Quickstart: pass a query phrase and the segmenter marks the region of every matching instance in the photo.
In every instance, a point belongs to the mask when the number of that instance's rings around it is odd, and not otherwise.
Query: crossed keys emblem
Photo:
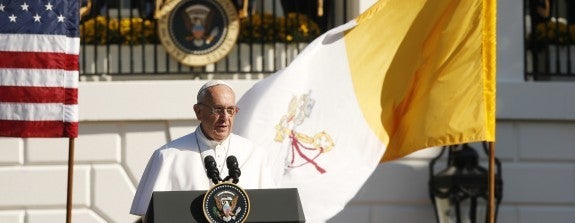
[[[289,168],[295,168],[300,167],[306,164],[310,164],[314,166],[318,172],[322,174],[326,172],[315,160],[321,155],[331,150],[335,146],[332,139],[324,130],[311,136],[295,131],[296,127],[301,125],[305,119],[309,117],[316,101],[311,99],[308,93],[298,97],[294,96],[290,102],[288,108],[288,112],[284,115],[276,126],[276,135],[274,140],[278,142],[283,142],[286,137],[289,137],[291,150],[289,154]]]

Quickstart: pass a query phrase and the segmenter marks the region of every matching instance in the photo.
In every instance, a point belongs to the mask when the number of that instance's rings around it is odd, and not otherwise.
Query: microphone
[[[222,181],[219,175],[219,171],[218,171],[216,162],[213,156],[209,155],[204,158],[204,163],[206,170],[207,175],[209,179],[211,179],[214,184],[216,184],[220,181]]]
[[[239,167],[238,168],[238,163],[236,157],[234,156],[230,156],[226,158],[226,163],[228,170],[228,176],[223,180],[226,181],[230,179],[230,178],[234,180],[232,181],[234,184],[239,182],[239,178],[241,174],[241,171]]]

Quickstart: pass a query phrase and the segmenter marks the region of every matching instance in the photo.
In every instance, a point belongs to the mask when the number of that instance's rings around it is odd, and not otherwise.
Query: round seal
[[[168,53],[183,64],[190,66],[201,66],[214,63],[226,56],[234,46],[238,36],[240,27],[239,21],[235,7],[230,0],[169,0],[162,7],[160,11],[160,16],[158,24],[158,32],[160,40]]]
[[[202,208],[207,220],[212,223],[240,223],[246,220],[250,210],[250,204],[248,195],[245,191],[235,184],[224,182],[216,185],[205,193]]]

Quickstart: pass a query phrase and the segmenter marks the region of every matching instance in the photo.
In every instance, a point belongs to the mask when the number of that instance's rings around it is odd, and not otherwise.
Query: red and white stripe
[[[0,136],[19,137],[78,137],[78,92],[79,66],[78,62],[79,54],[79,38],[53,35],[0,34]]]

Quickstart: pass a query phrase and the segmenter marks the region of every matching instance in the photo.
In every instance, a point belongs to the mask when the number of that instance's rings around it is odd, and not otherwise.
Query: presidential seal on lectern
[[[250,203],[248,195],[244,190],[234,183],[223,182],[213,186],[210,190],[208,190],[204,196],[202,208],[205,216],[208,221],[212,223],[242,223],[247,219],[250,209]]]

